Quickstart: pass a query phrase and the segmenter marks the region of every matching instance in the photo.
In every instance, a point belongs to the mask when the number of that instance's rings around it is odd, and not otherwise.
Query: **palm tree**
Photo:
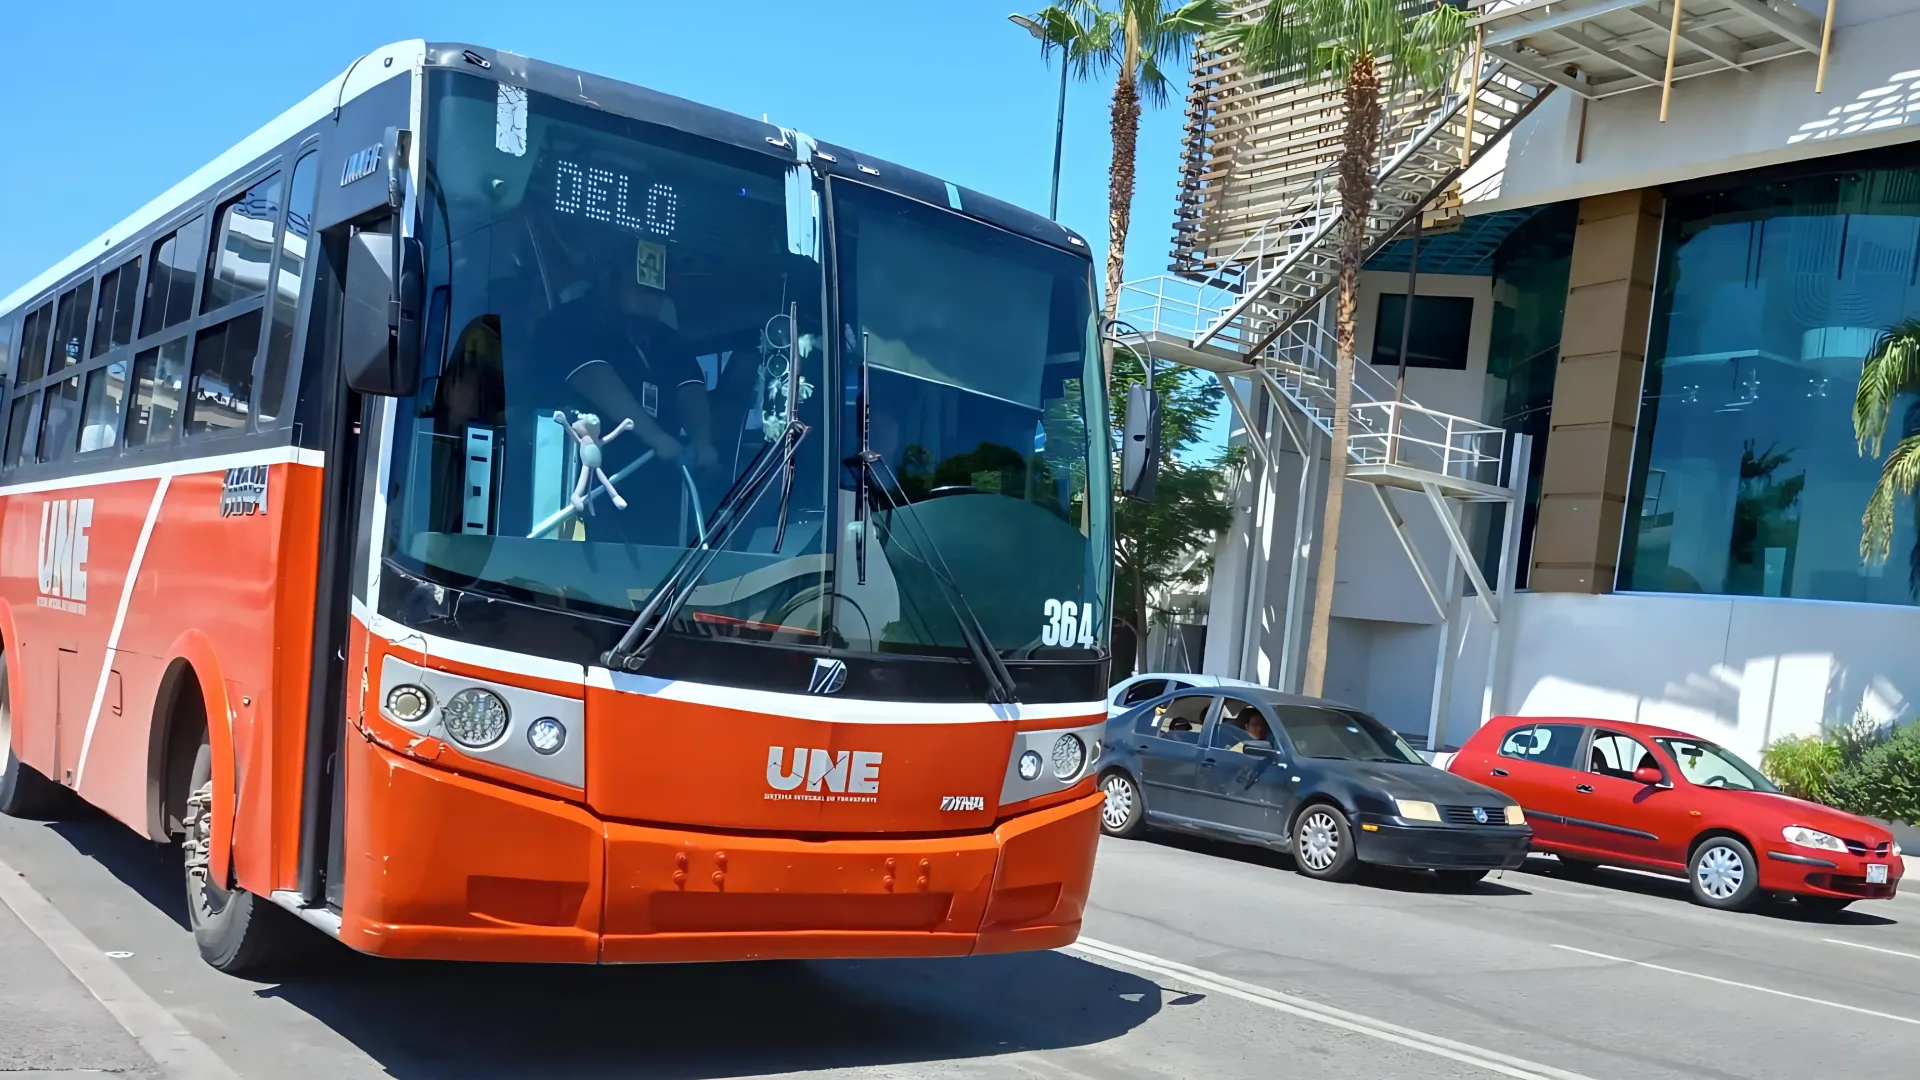
[[[1894,400],[1905,392],[1920,392],[1920,321],[1907,320],[1884,335],[1864,362],[1856,394],[1853,421],[1860,454],[1879,458]],[[1920,479],[1920,404],[1906,413],[1903,435],[1882,463],[1881,474],[1863,513],[1860,554],[1867,563],[1880,563],[1888,557],[1893,530],[1895,497],[1911,497]],[[1916,561],[1910,580],[1910,588],[1920,588],[1920,551],[1916,551]]]
[[[1321,535],[1325,538],[1317,573],[1303,692],[1317,697],[1323,691],[1349,439],[1351,392],[1354,370],[1355,315],[1368,212],[1373,201],[1379,149],[1384,73],[1387,91],[1412,83],[1429,89],[1443,85],[1451,74],[1457,48],[1466,40],[1468,16],[1464,9],[1442,1],[1415,16],[1406,12],[1404,0],[1272,0],[1254,20],[1229,27],[1223,40],[1239,48],[1248,71],[1305,81],[1338,83],[1344,94],[1344,126],[1338,171],[1341,223],[1336,321],[1337,376],[1328,485]]]
[[[1143,100],[1157,107],[1170,100],[1168,69],[1183,70],[1197,37],[1223,25],[1221,0],[1193,0],[1174,8],[1164,0],[1114,0],[1111,9],[1101,0],[1062,0],[1033,15],[1044,48],[1060,48],[1075,77],[1083,79],[1117,73],[1111,108],[1112,152],[1109,180],[1109,232],[1103,316],[1110,321],[1117,311],[1134,188],[1137,136]],[[1111,350],[1106,354],[1106,381],[1112,381]]]

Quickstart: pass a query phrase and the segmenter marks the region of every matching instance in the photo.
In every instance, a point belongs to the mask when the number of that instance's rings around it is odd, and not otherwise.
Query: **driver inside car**
[[[667,292],[638,282],[629,268],[630,254],[594,259],[594,281],[588,289],[555,307],[541,322],[534,336],[543,366],[561,382],[547,398],[571,420],[581,412],[598,416],[603,439],[630,418],[633,432],[606,445],[602,467],[610,477],[650,449],[655,459],[614,483],[630,507],[618,512],[595,483],[584,523],[589,540],[678,545],[692,523],[682,519],[686,489],[682,467],[697,477],[717,467],[706,377],[678,334],[676,311]]]

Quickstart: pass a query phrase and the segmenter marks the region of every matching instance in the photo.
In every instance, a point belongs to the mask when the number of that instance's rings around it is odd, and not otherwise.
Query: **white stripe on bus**
[[[101,712],[115,652],[124,626],[127,612],[153,531],[170,485],[171,477],[161,476],[134,549],[108,639],[74,775],[73,787],[76,792],[80,791],[91,746]]]
[[[117,483],[224,471],[233,468],[289,463],[323,468],[325,456],[322,452],[290,446],[281,446],[153,463],[51,479],[0,486],[0,497],[82,489]]]

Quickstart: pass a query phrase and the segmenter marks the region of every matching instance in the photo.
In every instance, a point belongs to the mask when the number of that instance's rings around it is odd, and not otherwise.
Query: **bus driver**
[[[673,303],[665,291],[638,282],[626,268],[630,258],[595,258],[593,284],[584,292],[560,304],[542,320],[535,334],[539,371],[564,374],[563,386],[546,407],[598,415],[603,433],[631,418],[636,438],[617,440],[607,448],[604,468],[610,476],[650,449],[655,458],[617,484],[633,509],[617,514],[596,483],[585,522],[590,537],[618,542],[678,544],[682,536],[683,467],[705,473],[718,465],[704,374],[680,339]]]

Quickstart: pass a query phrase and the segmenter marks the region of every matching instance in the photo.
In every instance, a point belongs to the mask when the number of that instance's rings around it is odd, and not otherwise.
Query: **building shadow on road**
[[[1554,859],[1534,857],[1515,875],[1563,881],[1610,891],[1668,900],[1683,904],[1693,903],[1688,881],[1649,873],[1601,866],[1588,871],[1570,872]],[[1898,920],[1857,908],[1834,913],[1821,913],[1802,908],[1788,900],[1777,900],[1759,904],[1750,914],[1774,919],[1835,926],[1867,926],[1896,925]]]
[[[1090,1045],[1118,1037],[1150,1019],[1166,1004],[1187,1003],[1146,979],[1056,951],[933,960],[827,961],[589,967],[386,961],[355,953],[316,934],[313,954],[258,993],[302,1010],[373,1058],[398,1080],[485,1080],[492,1077],[645,1078],[688,1080],[867,1066],[899,1066]],[[179,851],[150,843],[102,814],[87,813],[49,828],[188,932]]]
[[[1432,874],[1419,871],[1403,871],[1363,865],[1352,882],[1327,885],[1331,888],[1356,887],[1414,894],[1498,896],[1527,895],[1523,889],[1514,887],[1514,876],[1496,871],[1485,880],[1465,885],[1446,882]],[[1155,829],[1148,834],[1149,841],[1163,846],[1295,874],[1298,868],[1291,855],[1270,848],[1215,840],[1190,834]]]

